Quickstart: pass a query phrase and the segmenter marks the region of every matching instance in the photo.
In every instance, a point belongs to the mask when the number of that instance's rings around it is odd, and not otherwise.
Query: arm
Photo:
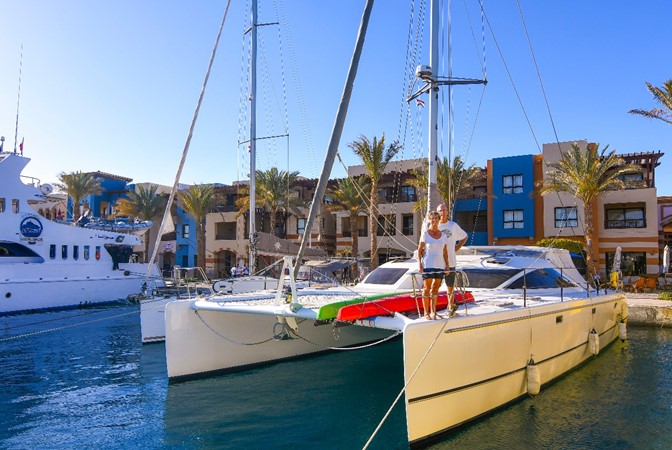
[[[448,248],[447,244],[446,246],[445,244],[443,247],[443,256],[445,268],[446,271],[448,271],[449,267]]]
[[[466,242],[468,238],[468,236],[456,243],[455,250],[456,252],[460,250],[464,245]]]
[[[422,273],[424,268],[423,267],[422,257],[424,252],[424,248],[425,244],[424,241],[420,241],[418,249],[418,262],[419,272]]]

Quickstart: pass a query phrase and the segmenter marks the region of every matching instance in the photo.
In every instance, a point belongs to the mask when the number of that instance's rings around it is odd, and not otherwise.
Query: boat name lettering
[[[115,238],[116,237],[105,235],[96,235],[97,238],[101,239],[105,239],[114,240]]]

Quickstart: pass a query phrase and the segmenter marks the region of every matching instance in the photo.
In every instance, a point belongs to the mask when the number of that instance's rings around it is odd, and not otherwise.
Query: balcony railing
[[[215,240],[236,240],[236,234],[234,233],[219,233],[215,235]]]
[[[631,219],[629,220],[610,220],[606,221],[605,228],[609,229],[628,228],[646,228],[646,223],[645,219]]]

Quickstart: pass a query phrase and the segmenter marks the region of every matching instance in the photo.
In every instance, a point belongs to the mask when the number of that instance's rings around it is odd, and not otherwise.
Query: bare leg
[[[429,311],[430,311],[430,299],[431,285],[431,281],[431,279],[424,280],[422,295],[423,308],[426,320],[431,318]]]

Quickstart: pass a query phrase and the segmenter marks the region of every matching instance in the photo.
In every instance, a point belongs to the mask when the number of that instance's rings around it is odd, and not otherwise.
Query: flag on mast
[[[424,107],[425,105],[425,104],[424,100],[420,99],[421,98],[416,98],[416,106]]]
[[[22,140],[22,141],[19,146],[20,151],[21,155],[23,155],[24,139],[23,137]]]

